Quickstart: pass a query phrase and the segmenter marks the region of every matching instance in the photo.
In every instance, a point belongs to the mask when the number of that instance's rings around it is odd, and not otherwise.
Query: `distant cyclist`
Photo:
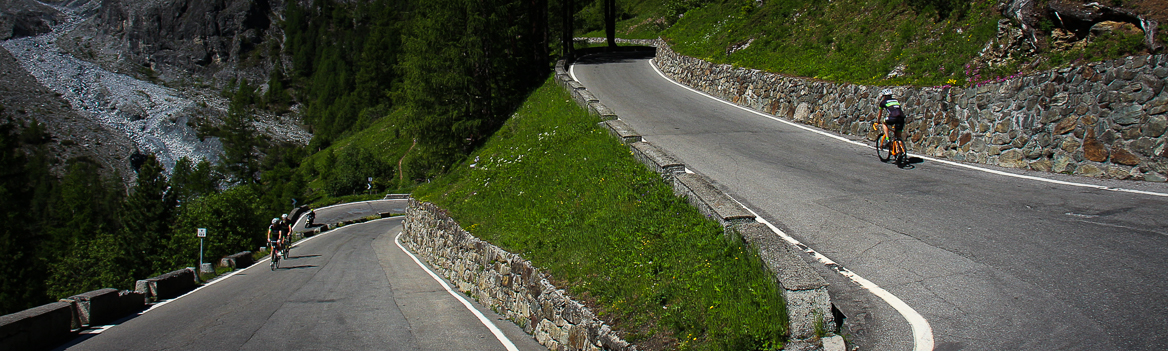
[[[902,109],[900,102],[894,98],[892,89],[885,89],[880,93],[881,99],[878,104],[879,110],[878,119],[882,116],[886,109],[888,113],[887,119],[880,119],[886,135],[890,126],[895,127],[894,132],[895,138],[903,140],[902,133],[905,123],[905,115]],[[885,147],[889,147],[892,143],[888,143]]]
[[[282,245],[282,232],[279,218],[272,218],[267,234],[267,239],[270,246],[270,252],[273,260],[277,259],[276,257]]]

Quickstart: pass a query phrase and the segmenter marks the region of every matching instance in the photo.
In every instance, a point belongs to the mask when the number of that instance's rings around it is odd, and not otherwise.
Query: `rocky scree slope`
[[[116,172],[127,183],[133,179],[133,173],[127,158],[134,150],[133,143],[125,133],[111,128],[72,110],[71,104],[37,82],[36,78],[29,74],[7,50],[0,49],[0,106],[4,107],[0,115],[0,120],[10,118],[27,122],[35,121],[45,125],[54,139],[47,143],[48,151],[59,160],[87,157],[97,162],[103,169]],[[64,173],[65,162],[58,162],[50,166],[54,173],[60,174]]]
[[[263,16],[274,16],[266,5],[254,5],[258,1],[209,2],[213,4],[245,4],[240,6],[198,7],[204,2],[109,0],[105,1],[87,0],[45,4],[27,0],[0,0],[24,3],[19,7],[40,10],[50,31],[34,36],[13,36],[0,43],[18,65],[44,89],[27,88],[19,99],[9,98],[6,106],[32,106],[42,101],[65,100],[73,113],[42,108],[33,116],[14,115],[18,118],[34,118],[46,124],[58,149],[83,148],[118,170],[128,169],[129,153],[155,153],[169,171],[180,157],[216,161],[223,149],[217,138],[201,138],[193,126],[200,124],[217,125],[226,113],[227,101],[217,93],[230,79],[247,78],[252,81],[265,81],[269,67],[241,63],[237,56],[253,52],[256,45],[233,45],[224,43],[262,43],[260,31],[255,29],[223,31],[227,24],[260,23],[275,28],[271,19],[263,20],[215,22],[216,18],[253,18],[257,8],[264,11]],[[306,143],[311,137],[292,116],[259,115],[255,128],[278,142]],[[107,147],[117,142],[87,143],[72,139],[90,139],[78,130],[117,132],[100,140],[129,140],[132,147]],[[224,37],[203,34],[184,41],[185,35],[167,35],[167,28],[179,33],[204,33],[228,35]],[[163,17],[189,19],[160,28]],[[23,88],[14,80],[4,79],[3,87],[10,90]],[[203,50],[188,43],[209,43]],[[63,150],[58,156],[65,158],[71,153]],[[253,57],[256,63],[271,61]],[[27,113],[29,108],[17,107]],[[209,32],[198,28],[213,28]]]

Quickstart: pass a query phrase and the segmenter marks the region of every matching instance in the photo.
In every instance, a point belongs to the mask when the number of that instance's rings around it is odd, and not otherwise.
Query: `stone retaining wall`
[[[893,89],[909,115],[905,131],[908,147],[912,152],[960,161],[1094,177],[1164,182],[1168,175],[1168,141],[1165,132],[1168,126],[1168,92],[1163,91],[1168,73],[1168,55],[1149,55],[1060,69],[971,88],[922,88],[898,87]],[[675,53],[668,45],[658,39],[655,63],[665,75],[681,83],[736,104],[827,130],[874,139],[871,124],[877,115],[876,96],[884,87],[821,82],[709,62]]]
[[[572,300],[549,282],[530,262],[479,239],[467,232],[455,221],[435,205],[410,199],[405,219],[402,240],[405,245],[439,274],[449,281],[461,292],[466,292],[480,302],[516,324],[550,350],[636,350],[635,346],[624,341],[582,304]]]

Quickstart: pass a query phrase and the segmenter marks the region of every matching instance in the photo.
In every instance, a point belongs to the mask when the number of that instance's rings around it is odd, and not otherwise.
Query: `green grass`
[[[1001,65],[991,67],[978,60],[979,54],[997,36],[997,21],[1003,18],[996,10],[997,1],[981,0],[966,2],[954,0],[847,0],[829,1],[797,0],[756,2],[752,0],[642,0],[629,4],[625,20],[618,24],[618,37],[645,38],[660,35],[678,53],[712,62],[759,69],[771,72],[828,81],[869,85],[972,86],[1002,78],[1081,63],[1119,58],[1144,52],[1140,36],[1119,34],[1095,38],[1085,47],[1067,51],[1056,51],[1046,47],[1050,28],[1040,28],[1041,43],[1037,54],[1029,56],[1015,53],[1015,58]],[[887,77],[899,67],[907,74],[899,77]],[[584,36],[604,36],[603,31],[591,31]],[[668,23],[673,25],[644,26],[639,23]]]
[[[630,39],[657,39],[660,33],[672,24],[668,16],[661,15],[668,12],[668,4],[660,0],[632,0],[617,2],[619,20],[616,25],[616,37]],[[603,27],[603,19],[599,1],[595,1],[576,14],[577,37],[606,37]]]
[[[720,226],[677,197],[663,179],[634,160],[629,150],[597,126],[597,121],[572,102],[566,92],[550,81],[531,95],[527,101],[483,147],[447,175],[416,189],[414,196],[449,210],[462,226],[479,237],[532,261],[575,297],[589,302],[600,316],[627,333],[627,339],[649,349],[738,350],[780,348],[785,339],[787,320],[784,302],[756,255],[741,243],[724,238]]]
[[[865,0],[842,0],[833,2],[804,1],[766,2],[760,7],[732,2],[708,5],[691,10],[662,35],[677,52],[711,61],[824,80],[868,84],[897,85],[901,84],[936,85],[961,83],[966,79],[964,66],[995,36],[998,17],[992,10],[993,1],[972,1],[960,17],[956,12],[943,17],[937,12],[924,9],[918,11],[899,1]],[[902,64],[909,76],[885,80],[886,75]],[[751,41],[748,47],[728,54],[730,48]]]
[[[306,202],[313,207],[318,207],[347,202],[380,199],[387,193],[409,193],[414,186],[414,181],[409,174],[400,174],[399,161],[405,162],[407,169],[410,156],[420,154],[416,152],[410,152],[412,144],[410,139],[404,136],[401,129],[407,117],[400,108],[371,123],[369,127],[336,142],[323,150],[313,150],[313,154],[304,160],[297,171],[305,175],[306,179],[311,179],[307,185],[310,194]],[[364,178],[371,175],[374,179],[373,188],[368,193],[343,196],[330,196],[326,190],[325,174],[331,173],[361,172],[354,167],[345,165],[354,163],[343,159],[359,153],[367,153],[372,159],[366,161],[378,162],[387,166],[389,174],[382,172],[367,172],[379,174],[359,174],[361,184],[365,184]]]

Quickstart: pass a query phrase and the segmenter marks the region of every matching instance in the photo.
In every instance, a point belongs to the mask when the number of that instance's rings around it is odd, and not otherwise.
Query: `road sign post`
[[[204,239],[207,233],[207,228],[197,228],[197,235],[200,239],[199,264],[199,270],[201,274],[203,264]]]

